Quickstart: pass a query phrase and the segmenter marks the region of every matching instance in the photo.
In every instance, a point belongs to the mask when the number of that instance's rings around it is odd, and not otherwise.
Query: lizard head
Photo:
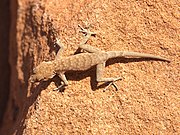
[[[54,67],[52,62],[42,62],[42,63],[37,66],[37,67],[33,69],[33,75],[31,75],[30,80],[32,82],[44,80],[45,81],[49,79],[54,77],[55,75],[55,73],[53,69]]]

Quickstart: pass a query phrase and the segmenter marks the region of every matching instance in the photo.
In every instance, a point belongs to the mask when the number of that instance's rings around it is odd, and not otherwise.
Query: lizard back
[[[150,54],[134,52],[122,51],[111,51],[105,52],[99,51],[101,52],[93,53],[83,53],[75,55],[74,55],[67,57],[63,57],[60,59],[56,59],[54,62],[55,66],[55,70],[58,71],[65,71],[72,70],[76,71],[81,70],[86,70],[93,66],[104,62],[108,60],[109,59],[119,57],[133,57],[150,58],[157,59],[166,61],[170,61],[167,59],[159,56],[155,56]]]
[[[85,70],[89,69],[91,67],[100,63],[102,63],[108,59],[108,54],[105,52],[101,52],[99,53],[83,53],[75,55],[74,55],[67,57],[63,57],[60,59],[58,59],[54,61],[55,65],[55,69],[60,71],[64,71],[75,70],[73,71]]]

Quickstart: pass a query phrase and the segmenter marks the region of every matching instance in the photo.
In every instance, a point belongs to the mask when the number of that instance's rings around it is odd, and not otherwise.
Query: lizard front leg
[[[65,48],[64,46],[60,41],[60,39],[56,38],[56,43],[60,48],[57,53],[56,58],[56,59],[60,59],[63,52]]]
[[[54,89],[54,91],[57,90],[58,91],[62,88],[66,86],[68,86],[68,82],[64,73],[59,73],[58,75],[62,81],[63,81],[61,85]]]

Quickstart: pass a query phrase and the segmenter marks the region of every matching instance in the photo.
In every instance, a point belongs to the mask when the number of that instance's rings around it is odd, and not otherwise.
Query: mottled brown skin
[[[63,86],[68,84],[68,83],[64,74],[65,72],[70,70],[75,71],[87,70],[88,69],[95,65],[97,65],[97,70],[96,72],[97,76],[96,80],[99,82],[113,82],[118,80],[121,78],[103,78],[102,75],[102,71],[105,65],[105,62],[109,59],[119,57],[136,57],[147,58],[156,59],[164,61],[169,61],[168,59],[158,56],[156,56],[149,54],[135,52],[121,51],[111,51],[105,52],[91,46],[87,45],[86,44],[86,43],[89,38],[93,33],[81,28],[82,32],[86,34],[84,39],[80,44],[80,48],[85,50],[88,52],[92,52],[90,53],[83,53],[67,57],[60,57],[62,51],[60,50],[55,60],[47,62],[43,62],[36,67],[33,71],[33,75],[30,78],[32,82],[37,81],[43,80],[47,80],[54,77],[57,73],[64,83],[63,82]],[[58,39],[57,40],[57,44],[61,47],[63,48],[62,45]]]
[[[33,72],[34,75],[31,76],[33,81],[37,80],[38,81],[43,80],[47,80],[54,77],[54,75],[55,75],[61,72],[65,73],[64,72],[72,70],[73,71],[79,71],[86,70],[92,67],[93,66],[104,62],[111,58],[118,57],[122,57],[133,56],[133,53],[135,57],[140,57],[156,59],[167,61],[170,61],[166,59],[158,56],[152,56],[154,55],[140,53],[132,52],[110,51],[110,52],[92,53],[83,53],[67,57],[65,57],[61,59],[57,59],[53,61],[45,62],[43,62],[34,69]]]
[[[36,81],[45,80],[45,81],[49,79],[54,77],[55,74],[54,69],[53,62],[43,62],[35,68],[33,70],[33,76],[32,74],[30,79],[32,82]]]

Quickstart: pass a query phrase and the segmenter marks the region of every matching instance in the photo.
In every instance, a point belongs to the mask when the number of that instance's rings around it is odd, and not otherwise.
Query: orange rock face
[[[180,133],[178,126],[180,119],[179,113],[180,67],[180,46],[179,42],[180,28],[178,9],[178,4],[176,0],[166,1],[159,0],[155,1],[121,1],[113,0],[109,1],[89,0],[83,0],[79,1],[71,0],[46,0],[42,1],[18,0],[10,2],[11,15],[9,39],[9,61],[11,74],[9,76],[9,92],[8,99],[3,100],[6,104],[3,111],[0,134],[81,134],[176,134]],[[48,61],[53,60],[59,48],[54,44],[54,40],[58,37],[65,46],[64,56],[74,55],[83,36],[79,31],[78,24],[84,26],[89,26],[92,31],[97,33],[96,37],[92,37],[88,44],[106,51],[117,50],[125,50],[148,53],[166,57],[173,60],[169,63],[158,61],[147,61],[140,59],[115,59],[108,61],[106,69],[104,73],[104,77],[117,77],[122,76],[124,79],[115,83],[120,88],[117,92],[114,87],[110,87],[104,93],[103,90],[106,85],[96,86],[95,75],[95,68],[81,72],[69,72],[66,74],[69,81],[69,86],[61,92],[52,91],[60,84],[60,80],[56,77],[51,80],[34,83],[29,81],[33,68],[43,61]],[[1,68],[1,72],[5,70]],[[0,81],[3,81],[3,76]]]

